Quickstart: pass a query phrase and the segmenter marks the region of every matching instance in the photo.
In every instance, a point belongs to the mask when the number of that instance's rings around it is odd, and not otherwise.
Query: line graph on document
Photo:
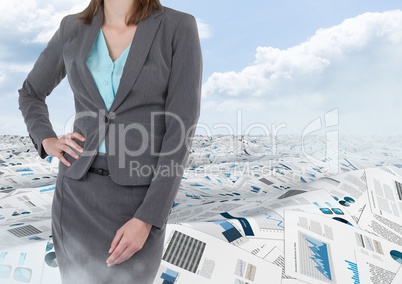
[[[267,213],[251,217],[254,219],[258,226],[261,232],[283,231],[284,229],[284,221],[282,217],[278,214],[271,210],[270,209]]]

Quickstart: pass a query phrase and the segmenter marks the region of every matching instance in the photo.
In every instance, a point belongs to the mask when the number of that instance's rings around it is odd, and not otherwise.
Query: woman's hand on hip
[[[109,251],[110,255],[106,262],[108,266],[119,264],[127,260],[142,248],[150,232],[152,225],[134,217],[123,225],[117,232],[111,244],[111,247]]]
[[[85,137],[77,132],[73,132],[75,133],[70,133],[65,135],[58,139],[53,137],[44,139],[42,142],[42,144],[47,154],[51,156],[56,157],[63,163],[67,166],[71,166],[71,164],[64,156],[65,152],[71,156],[77,160],[80,156],[72,150],[74,149],[78,151],[78,152],[83,153],[84,149],[73,140],[77,139],[83,142],[85,141]]]

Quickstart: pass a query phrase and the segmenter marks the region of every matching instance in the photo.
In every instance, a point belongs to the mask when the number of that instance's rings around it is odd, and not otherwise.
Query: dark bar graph
[[[198,267],[201,260],[202,255],[206,245],[205,243],[189,236],[180,232],[175,231],[169,244],[162,258],[163,260],[172,264],[179,267],[194,273],[196,272]]]

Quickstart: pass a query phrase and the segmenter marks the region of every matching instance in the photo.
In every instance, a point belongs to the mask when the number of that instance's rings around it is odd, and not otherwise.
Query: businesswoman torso
[[[54,243],[63,282],[102,283],[151,283],[156,274],[162,254],[166,222],[179,187],[188,156],[199,115],[202,74],[202,58],[196,22],[192,15],[161,6],[157,0],[93,0],[84,13],[66,16],[62,21],[59,28],[37,60],[19,92],[19,104],[30,136],[41,158],[51,155],[60,158],[59,171],[52,209],[52,226]],[[74,95],[76,114],[73,131],[59,138],[52,128],[45,99],[66,75]],[[107,102],[101,93],[100,82],[94,74],[88,61],[99,38],[101,28],[112,63],[126,52],[125,60],[121,74],[117,77],[118,83],[111,102]]]

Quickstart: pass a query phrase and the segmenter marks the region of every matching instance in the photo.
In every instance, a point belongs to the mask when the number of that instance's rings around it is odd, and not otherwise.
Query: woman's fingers
[[[85,137],[79,133],[75,132],[73,132],[72,135],[73,138],[76,139],[77,139],[83,142],[85,141]]]
[[[132,218],[132,219],[128,221],[117,231],[115,236],[112,242],[111,247],[109,251],[110,255],[106,262],[109,266],[122,263],[128,259],[134,254],[141,250],[150,232],[152,225],[140,220],[136,218]]]
[[[85,141],[85,137],[79,133],[73,132],[74,133],[69,133],[59,139],[57,138],[46,138],[42,143],[48,155],[56,157],[64,164],[69,167],[71,164],[64,156],[64,154],[68,154],[75,159],[79,159],[79,155],[72,149],[76,149],[78,152],[83,153],[84,149],[77,143],[74,141],[77,140],[84,142]]]
[[[69,167],[71,166],[71,164],[64,156],[64,152],[60,152],[58,156],[56,156],[62,163]]]
[[[106,263],[110,266],[115,264],[115,261],[122,253],[127,247],[129,245],[125,242],[127,241],[123,241],[123,237],[124,233],[123,230],[118,230],[112,242],[111,247],[109,251],[111,254],[107,260],[106,259]]]
[[[116,234],[113,240],[112,241],[111,246],[109,250],[109,253],[113,253],[115,249],[119,243],[121,239],[123,236],[123,230],[118,230],[116,233]]]
[[[82,135],[76,132],[72,133],[70,133],[65,136],[64,137],[66,145],[77,150],[78,152],[82,153],[84,150],[81,146],[77,144],[74,140],[75,139],[79,140],[83,142],[85,141],[85,137]],[[79,157],[72,156],[75,157],[76,159]]]
[[[77,150],[78,152],[83,153],[84,149],[80,146],[73,140],[66,140],[66,144],[71,147]]]
[[[118,245],[115,248],[112,253],[109,257],[106,262],[108,266],[119,264],[127,260],[132,257],[135,253],[139,251],[141,249],[130,239],[129,239],[123,235],[123,236],[119,241]]]
[[[116,265],[121,263],[127,260],[133,256],[135,252],[137,252],[138,251],[133,251],[133,248],[129,247],[131,246],[126,246],[126,247],[113,261],[110,265]]]
[[[73,157],[73,158],[78,159],[79,157],[79,155],[75,153],[69,145],[65,144],[63,144],[60,148],[61,151],[66,153]]]

